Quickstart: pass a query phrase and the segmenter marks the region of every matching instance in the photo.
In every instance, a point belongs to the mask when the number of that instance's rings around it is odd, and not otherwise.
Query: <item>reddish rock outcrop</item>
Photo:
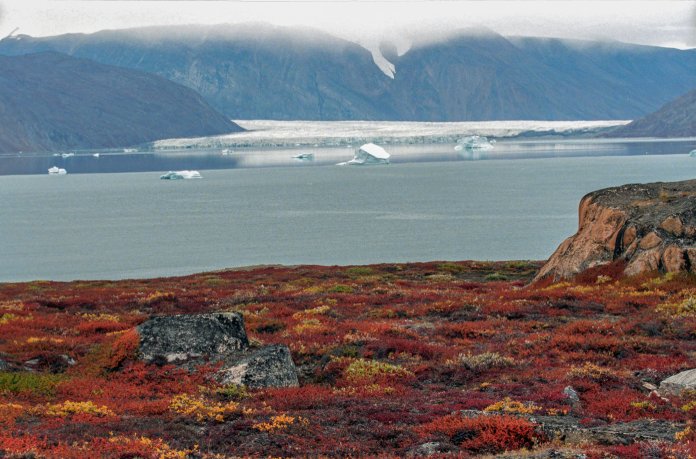
[[[632,184],[595,191],[582,198],[579,208],[579,228],[577,233],[563,242],[540,271],[534,281],[546,279],[558,280],[570,278],[586,269],[618,261],[625,262],[624,274],[633,275],[646,271],[660,270],[666,272],[696,271],[696,179],[681,182],[640,184]]]

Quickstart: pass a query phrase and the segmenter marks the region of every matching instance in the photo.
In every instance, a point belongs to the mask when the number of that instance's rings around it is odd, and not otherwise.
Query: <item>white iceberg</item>
[[[361,146],[354,155],[354,158],[346,162],[338,163],[338,165],[366,165],[385,164],[389,164],[390,154],[383,148],[373,143],[368,143]]]
[[[75,156],[75,154],[71,152],[72,153],[65,153],[61,154],[62,159],[63,158],[67,158]]]
[[[48,169],[48,174],[51,175],[66,175],[67,173],[66,169],[55,167],[57,166],[54,166]]]
[[[692,150],[689,154],[690,157],[696,157],[696,149],[694,150]]]
[[[299,153],[301,154],[294,155],[293,158],[298,160],[307,161],[313,161],[314,159],[314,154],[312,153]]]
[[[475,135],[465,137],[459,140],[457,145],[455,147],[455,151],[470,150],[489,150],[494,148],[495,140],[489,141],[487,137]]]
[[[94,153],[92,156],[96,158],[99,158],[100,157],[100,153]]]
[[[231,150],[226,148],[226,149],[221,150],[221,155],[226,156],[227,156],[232,152]]]
[[[202,178],[201,174],[197,171],[193,170],[192,171],[186,170],[180,171],[170,171],[160,176],[160,179],[167,180],[172,180],[193,179],[198,179]]]

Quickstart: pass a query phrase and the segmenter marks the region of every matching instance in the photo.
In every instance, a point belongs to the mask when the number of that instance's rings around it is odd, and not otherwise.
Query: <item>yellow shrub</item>
[[[686,412],[696,409],[696,400],[694,400],[682,406],[681,409]]]
[[[88,414],[96,416],[115,416],[115,413],[105,406],[99,406],[90,401],[80,402],[74,402],[69,400],[62,403],[50,405],[47,405],[43,411],[43,414],[50,416],[65,417],[75,414]]]
[[[152,439],[144,436],[131,438],[123,436],[117,436],[109,438],[109,443],[126,446],[140,446],[150,449],[158,459],[186,459],[199,452],[199,446],[195,444],[192,448],[184,450],[178,450],[171,447],[161,439]]]
[[[223,422],[226,416],[238,412],[239,404],[234,402],[220,403],[211,401],[201,397],[193,397],[186,394],[180,394],[175,396],[170,404],[170,409],[179,414],[186,416],[193,416],[200,422],[213,420],[219,422]]]
[[[515,401],[508,397],[507,397],[502,400],[489,406],[484,409],[485,412],[498,412],[514,414],[531,414],[542,409],[531,402],[524,403],[517,401]]]
[[[62,343],[65,341],[63,339],[50,337],[29,337],[26,341],[27,344],[44,343],[48,343],[57,344]]]
[[[348,380],[353,383],[357,383],[366,381],[371,381],[379,377],[388,376],[401,377],[414,375],[410,371],[398,365],[391,364],[377,361],[362,359],[353,360],[345,370],[345,375]]]
[[[683,300],[683,301],[675,303],[668,303],[662,304],[657,307],[656,311],[672,316],[677,317],[683,317],[696,315],[696,296],[691,295]]]
[[[88,321],[103,321],[120,322],[120,317],[116,315],[112,314],[101,313],[97,314],[91,313],[83,313],[80,317]]]
[[[299,417],[295,417],[284,414],[280,414],[272,417],[269,422],[257,423],[253,425],[254,429],[264,432],[271,432],[283,430],[296,423],[307,426],[308,422],[305,418]]]

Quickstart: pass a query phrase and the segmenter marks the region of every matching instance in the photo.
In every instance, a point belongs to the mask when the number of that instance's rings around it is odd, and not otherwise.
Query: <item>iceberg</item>
[[[226,148],[226,149],[221,150],[221,155],[223,156],[227,156],[232,152],[231,150]]]
[[[696,149],[692,150],[689,154],[690,157],[696,157]]]
[[[314,154],[312,153],[299,153],[301,154],[294,155],[293,158],[298,160],[307,161],[313,161],[314,159]]]
[[[48,169],[48,174],[51,175],[66,175],[67,173],[66,169],[55,167],[57,166],[54,166]]]
[[[495,140],[489,141],[487,137],[474,135],[465,137],[459,140],[457,145],[455,147],[455,151],[470,150],[478,149],[483,150],[489,150],[494,148]]]
[[[96,158],[99,158],[100,157],[100,153],[94,153],[92,156]]]
[[[71,152],[72,153],[65,153],[61,154],[62,159],[63,158],[67,158],[75,156],[75,154]]]
[[[390,154],[381,147],[373,143],[368,143],[361,146],[354,155],[354,158],[346,162],[338,163],[338,165],[366,165],[389,164]]]
[[[197,171],[181,170],[183,171],[170,171],[160,176],[160,179],[167,180],[197,179],[202,178],[201,174]]]

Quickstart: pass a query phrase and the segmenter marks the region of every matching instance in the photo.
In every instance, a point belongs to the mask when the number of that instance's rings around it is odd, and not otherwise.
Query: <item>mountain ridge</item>
[[[696,85],[696,50],[681,50],[620,43],[589,42],[528,37],[505,37],[492,31],[461,31],[440,42],[416,43],[400,55],[388,47],[379,46],[376,51],[314,29],[272,26],[265,24],[141,28],[35,38],[22,35],[0,40],[0,54],[19,54],[41,50],[55,50],[105,63],[154,73],[198,91],[211,105],[233,119],[451,121],[530,119],[553,120],[637,119]],[[393,76],[387,63],[377,62],[376,52],[396,68]]]
[[[0,56],[0,152],[35,151],[54,151],[66,149],[105,148],[125,147],[163,138],[221,134],[243,130],[238,126],[214,110],[194,91],[155,75],[98,63],[49,51],[13,57]]]

